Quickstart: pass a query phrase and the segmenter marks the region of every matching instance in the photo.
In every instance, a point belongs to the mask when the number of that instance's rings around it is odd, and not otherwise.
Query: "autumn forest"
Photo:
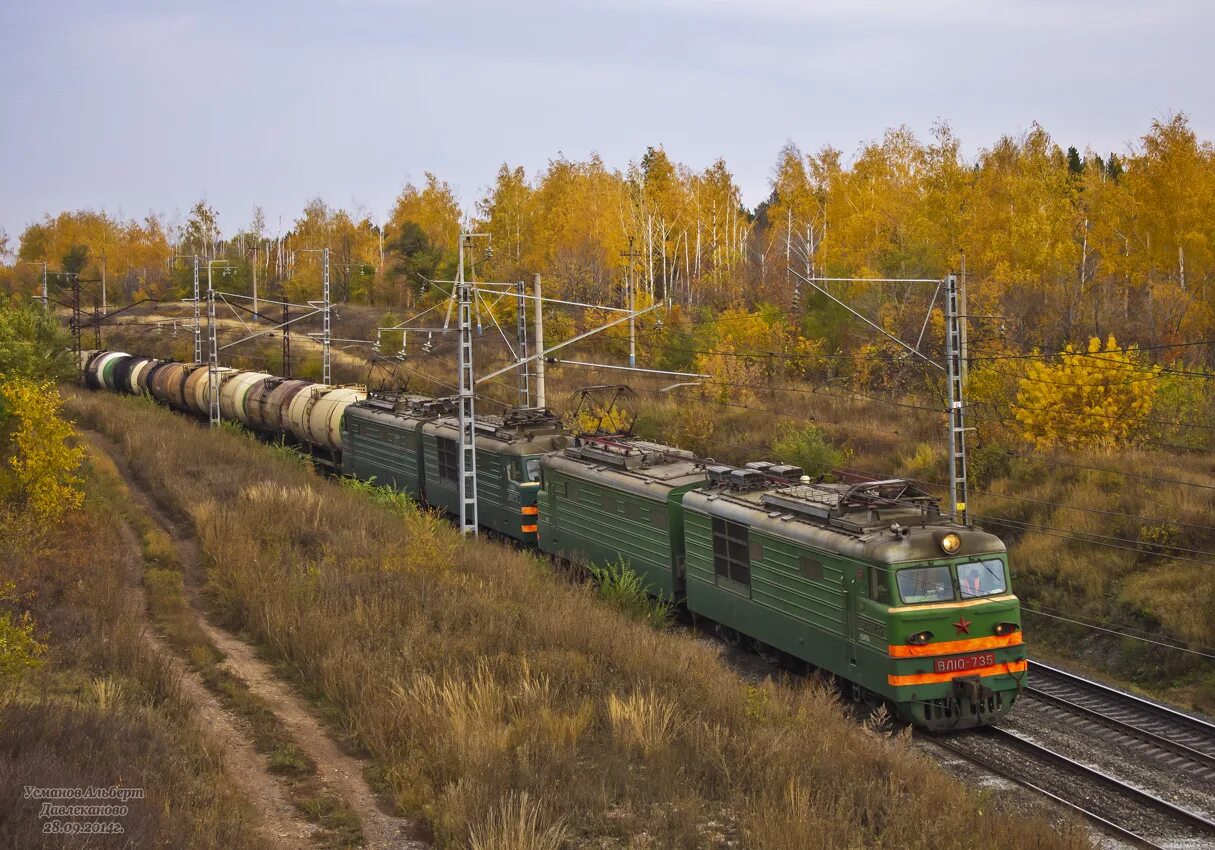
[[[200,200],[182,226],[160,219],[120,220],[98,209],[49,213],[8,246],[23,263],[4,269],[3,285],[14,295],[36,294],[43,260],[53,272],[77,264],[91,278],[107,277],[111,301],[178,298],[188,289],[190,255],[230,258],[237,269],[224,288],[247,291],[255,270],[264,290],[302,299],[319,294],[319,263],[305,249],[331,247],[338,300],[400,308],[412,303],[429,278],[451,276],[460,222],[470,221],[493,236],[494,254],[477,273],[509,280],[539,272],[554,295],[607,303],[619,302],[630,240],[644,291],[687,307],[791,307],[798,279],[787,270],[826,277],[938,277],[965,264],[976,314],[1001,315],[1011,336],[1056,346],[1092,335],[1160,344],[1210,336],[1214,319],[1209,294],[1215,263],[1215,148],[1195,136],[1183,114],[1155,122],[1126,153],[1101,153],[1065,146],[1040,127],[998,140],[969,160],[949,126],[939,126],[928,140],[897,127],[849,156],[831,147],[807,155],[791,142],[779,152],[771,174],[771,196],[751,211],[744,207],[727,163],[720,160],[701,172],[688,169],[655,145],[621,171],[595,156],[583,162],[557,157],[536,175],[505,163],[474,209],[462,209],[450,185],[429,172],[421,185],[406,185],[386,220],[364,210],[337,210],[319,198],[309,203],[286,234],[270,234],[260,209],[242,224],[236,211],[216,211]],[[898,323],[901,293],[886,292],[883,322]]]

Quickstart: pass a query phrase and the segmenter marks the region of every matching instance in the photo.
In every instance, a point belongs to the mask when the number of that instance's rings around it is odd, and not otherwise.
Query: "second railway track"
[[[1043,663],[1031,662],[1026,697],[1043,703],[1045,707],[1071,715],[1079,723],[1102,728],[1108,741],[1122,746],[1140,758],[1153,759],[1167,770],[1185,773],[1203,783],[1215,782],[1215,724]]]
[[[1111,776],[1013,732],[998,728],[986,728],[964,733],[930,736],[934,743],[998,775],[1036,791],[1079,813],[1110,835],[1133,845],[1147,848],[1202,847],[1215,845],[1215,822],[1134,785]]]

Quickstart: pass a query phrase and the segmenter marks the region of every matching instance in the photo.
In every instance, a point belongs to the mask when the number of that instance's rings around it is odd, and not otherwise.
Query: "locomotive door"
[[[858,597],[858,584],[863,576],[863,571],[858,568],[854,571],[846,571],[842,579],[843,583],[845,612],[844,621],[844,639],[846,659],[850,669],[857,666],[858,627],[857,603]]]

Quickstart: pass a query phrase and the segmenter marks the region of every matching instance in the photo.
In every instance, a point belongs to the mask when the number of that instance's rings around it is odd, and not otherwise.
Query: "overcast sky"
[[[13,238],[47,212],[89,207],[137,218],[154,211],[177,221],[200,196],[217,208],[226,233],[246,223],[260,203],[271,231],[287,228],[308,198],[320,195],[330,203],[385,214],[404,182],[432,171],[450,182],[467,206],[481,195],[504,160],[534,173],[559,152],[579,160],[597,150],[610,166],[623,168],[652,144],[698,170],[724,155],[751,207],[766,196],[776,152],[790,138],[808,152],[830,143],[848,153],[904,122],[924,137],[937,120],[949,121],[972,155],[1005,133],[1022,133],[1036,120],[1063,146],[1123,152],[1158,118],[1184,110],[1201,137],[1215,138],[1214,2],[1095,0],[618,0],[614,2],[408,2],[404,0],[191,2],[4,0],[0,10],[0,224]]]

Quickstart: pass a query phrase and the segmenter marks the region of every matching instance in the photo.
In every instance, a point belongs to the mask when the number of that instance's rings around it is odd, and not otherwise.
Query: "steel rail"
[[[1048,674],[1072,683],[1081,688],[1098,693],[1106,698],[1131,705],[1149,713],[1155,714],[1215,742],[1215,724],[1159,703],[1087,678],[1035,660],[1030,660],[1030,676],[1036,667]]]
[[[1043,761],[1050,762],[1064,769],[1139,800],[1179,821],[1207,832],[1215,840],[1215,823],[1203,816],[1190,810],[1172,803],[1150,792],[1108,775],[1095,768],[1061,754],[1008,730],[993,726],[976,730],[979,734],[1000,740],[1012,747],[1020,749]]]
[[[1036,784],[1023,775],[1020,775],[995,764],[979,755],[956,744],[948,738],[926,733],[926,738],[935,744],[980,767],[1043,796],[1079,814],[1090,821],[1137,846],[1150,850],[1164,850],[1161,846],[1142,836],[1094,812],[1075,802],[1060,796]]]
[[[1215,757],[1159,734],[1126,721],[1121,720],[1063,697],[1035,687],[1031,684],[1026,689],[1026,693],[1034,698],[1056,705],[1071,713],[1152,745],[1164,751],[1199,764],[1209,769],[1215,770]]]

